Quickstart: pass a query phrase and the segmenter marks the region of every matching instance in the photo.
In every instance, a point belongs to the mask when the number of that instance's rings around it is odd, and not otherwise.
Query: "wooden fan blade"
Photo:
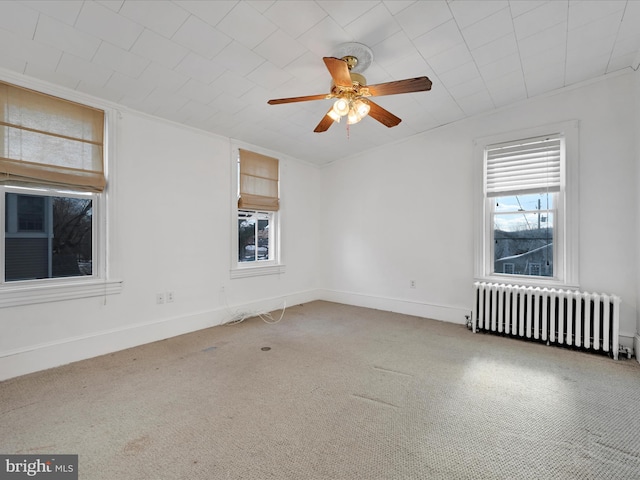
[[[414,78],[373,85],[368,85],[367,87],[372,96],[394,95],[395,94],[407,93],[423,91],[427,91],[431,89],[432,83],[426,76]]]
[[[343,60],[333,57],[324,57],[323,60],[326,66],[329,71],[334,82],[336,86],[345,87],[352,87],[353,83],[352,82],[347,63]]]
[[[271,105],[291,103],[308,101],[317,100],[322,100],[327,98],[327,94],[320,94],[318,95],[314,95],[298,97],[294,97],[268,100],[270,101],[266,102]]]
[[[320,133],[328,130],[330,126],[334,123],[334,121],[327,113],[316,127],[313,132]],[[330,108],[329,113],[331,110]]]
[[[370,110],[368,115],[390,128],[395,126],[399,124],[402,120],[385,109],[370,100],[367,100],[370,106]]]

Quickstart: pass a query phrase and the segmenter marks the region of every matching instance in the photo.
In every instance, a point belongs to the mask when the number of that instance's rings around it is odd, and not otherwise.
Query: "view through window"
[[[541,193],[505,196],[492,198],[493,206],[494,273],[500,274],[529,275],[553,277],[554,215],[554,193]]]
[[[5,282],[15,281],[93,275],[93,196],[89,193],[85,198],[29,194],[5,192]]]
[[[249,262],[266,261],[271,260],[270,249],[271,228],[273,212],[263,212],[240,210],[238,213],[238,220],[239,262]]]

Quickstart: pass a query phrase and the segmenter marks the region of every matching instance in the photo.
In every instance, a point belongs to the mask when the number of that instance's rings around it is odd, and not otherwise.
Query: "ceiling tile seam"
[[[462,29],[461,29],[456,20],[456,25],[457,25],[461,35],[465,40],[465,44],[467,44],[467,48],[471,51],[471,49],[466,40],[465,34],[463,32],[468,30],[471,26],[475,25],[480,22],[476,22]],[[495,38],[475,46],[474,49],[478,49],[484,47],[488,45],[492,42],[496,40]],[[488,18],[496,15],[509,7],[510,10],[510,6],[502,9],[485,18],[484,21]],[[515,36],[515,28],[513,28],[513,17],[512,20],[512,31]],[[510,18],[511,16],[510,12],[509,14]],[[503,37],[507,35],[506,33]],[[455,21],[455,16],[454,19]],[[502,37],[497,37],[500,38]]]
[[[396,17],[389,9],[385,0],[381,0],[378,4],[382,5],[387,12],[391,18],[393,18],[396,23],[401,27],[397,21],[395,17]],[[411,5],[408,5],[404,7],[404,8],[397,12],[398,14],[410,6]]]
[[[624,9],[610,11],[603,15],[592,19],[578,26],[573,28],[573,30],[583,28],[591,24],[599,21],[608,16],[614,15],[621,10],[624,12],[629,0],[626,0]],[[584,0],[570,0],[570,3],[576,4],[579,1],[586,1]],[[567,27],[569,28],[570,23],[571,22],[567,21]],[[569,7],[569,12],[571,11]],[[633,0],[636,1],[638,0]]]
[[[395,13],[394,15],[389,9],[387,5],[388,2],[394,0],[381,0],[381,2],[389,12],[392,17],[395,17]],[[412,3],[410,3],[396,12],[399,14],[409,8],[414,4]],[[449,0],[447,0],[448,3]]]
[[[266,62],[270,61],[264,57],[258,52],[255,50],[266,42],[275,35],[277,35],[280,30],[279,29],[274,31],[274,32],[270,34],[257,45],[250,50],[257,55],[263,58]],[[309,53],[310,51],[308,48],[303,46],[304,52],[299,55],[294,59],[289,62],[282,67],[278,67],[274,65],[281,70],[285,71],[285,68],[293,64],[303,56]],[[243,76],[245,78],[253,72],[253,71]],[[264,64],[264,62],[256,67],[257,68]]]
[[[460,110],[463,111],[462,108],[454,97],[449,90],[440,79],[436,71],[423,54],[416,46],[414,42],[415,39],[410,36],[402,26],[399,22],[402,31],[406,36],[408,40],[412,45],[418,54],[423,60],[428,67],[433,73],[432,77],[429,77],[433,85],[440,86],[448,95]],[[447,7],[451,15],[451,18],[437,26],[433,28],[436,28],[451,20],[455,22],[459,32],[460,31],[459,27],[451,10],[447,0]],[[385,68],[381,67],[387,74],[390,74]],[[395,19],[395,15],[391,15]],[[468,44],[467,47],[468,50]]]
[[[345,29],[352,23],[356,21],[366,14],[367,13],[368,13],[374,8],[383,3],[379,1],[379,2],[361,14],[350,22],[343,26],[339,23],[339,21],[323,8],[322,5],[315,2],[319,7],[327,13],[327,15],[335,21],[337,25],[339,25],[341,29],[346,31]]]
[[[471,52],[472,51],[465,37],[462,32],[454,13],[451,9],[450,3],[447,1],[447,7],[451,14],[453,20],[459,32],[464,44],[472,59],[474,65],[479,74],[485,89],[491,99],[493,109],[497,108],[494,100],[490,93],[485,80],[481,72],[474,56]],[[451,94],[450,90],[445,87],[445,88],[453,100],[462,111],[466,111],[462,107],[458,102],[455,96]],[[471,24],[472,25],[482,20],[478,20],[478,21]],[[483,20],[487,18],[492,15],[483,18]]]
[[[79,8],[77,13],[71,25],[75,27],[77,27],[77,25],[76,25],[84,7],[84,2],[83,0],[81,7]],[[118,13],[117,11],[116,13]]]
[[[141,31],[132,43],[128,49],[125,49],[120,46],[107,41],[108,44],[124,50],[137,56],[140,56],[131,51],[140,39],[143,34],[144,34],[145,30],[149,30],[145,26],[138,23],[133,20],[129,19],[129,21],[138,25],[141,27]],[[98,37],[94,37],[100,39],[103,43],[105,40]],[[96,53],[99,49],[99,46],[96,50]],[[78,15],[79,18],[81,10]],[[152,33],[156,33],[150,30]],[[163,36],[158,34],[156,35]],[[127,18],[129,17],[124,17]],[[165,38],[167,37],[162,37]],[[94,55],[95,57],[95,52]]]
[[[327,14],[326,15],[312,25],[305,31],[301,33],[296,37],[293,38],[296,40],[297,40],[325,20],[326,17],[330,15]]]
[[[566,87],[567,79],[567,70],[568,58],[567,51],[568,53],[569,31],[569,24],[570,6],[568,1],[566,6],[567,10],[567,20],[565,28],[565,49],[564,68],[562,85]]]
[[[506,6],[499,10],[497,10],[465,26],[465,30],[466,29],[496,14],[502,10],[509,8],[510,10],[510,5],[508,1]],[[449,8],[454,19],[455,19],[455,15],[454,14],[451,10],[449,6],[451,1],[447,0],[447,5]],[[456,22],[456,26],[457,24],[459,29],[461,32],[462,30]]]
[[[520,39],[523,40],[533,36],[549,30],[565,22],[561,20],[561,21],[557,22],[552,25],[548,25],[547,27],[532,34],[521,36]],[[518,36],[517,35],[516,33],[517,31],[514,23],[514,35]],[[528,12],[527,13],[531,12],[539,8],[541,8],[541,6],[540,6],[533,9]],[[512,14],[512,23],[514,18]]]
[[[40,12],[38,12],[38,14],[36,22],[35,27],[33,30],[32,36],[30,40],[35,41],[36,33],[38,30],[39,25],[40,21],[40,16],[43,14]]]
[[[513,16],[513,12],[511,9],[511,3],[515,0],[508,0],[509,4],[510,12],[511,10],[512,19],[514,19],[526,14],[541,7],[541,6],[545,4],[543,3],[529,10],[524,11],[518,15]]]
[[[385,3],[380,1],[364,13],[358,17],[354,19],[343,27],[342,28],[346,31],[352,24],[361,20],[363,16],[370,12],[379,6],[382,6],[386,10],[390,17],[401,31],[402,27],[395,17],[388,9]],[[389,35],[386,37],[381,39],[378,43],[384,42]],[[359,40],[355,38],[354,42],[359,42]],[[368,47],[372,47],[376,44],[372,44]],[[397,33],[399,32],[394,32]]]
[[[625,14],[627,10],[628,4],[628,0],[626,1],[620,20],[616,33],[614,42],[612,44],[611,49],[605,70],[605,74],[609,72],[609,67],[611,63],[615,49],[616,44],[617,44]]]
[[[169,39],[170,40],[175,41],[174,38],[176,35],[181,29],[188,21],[191,17],[198,18],[190,12],[184,9],[179,5],[176,5],[187,13],[187,16],[183,22],[176,29]],[[178,43],[180,42],[175,42]]]
[[[237,1],[233,7],[228,10],[222,18],[214,25],[213,25],[208,22],[203,18],[201,18],[196,15],[196,17],[215,28],[216,27],[228,17],[235,8],[237,8],[241,1]]]
[[[38,19],[36,25],[34,29],[32,41],[38,44],[42,44],[35,39],[36,33],[38,30],[41,15],[45,15],[42,12],[38,11]],[[57,61],[52,73],[59,73],[58,69],[63,58],[65,53],[69,53],[62,50],[60,50],[60,54]],[[72,89],[77,91],[82,81],[78,79]],[[26,75],[27,66],[31,63],[26,60],[24,69],[23,69]],[[80,9],[72,26],[75,27],[75,23],[80,15],[81,9]],[[94,51],[94,57],[97,50],[97,48],[95,53]]]
[[[314,2],[321,10],[325,12],[324,18],[323,17],[297,36],[298,37],[291,37],[295,40],[297,40],[320,23],[330,15],[314,0]],[[262,16],[266,18],[271,21],[265,14],[275,5],[275,1],[270,7],[266,9]],[[279,30],[284,31],[279,25],[275,25],[278,27],[275,33]]]
[[[513,13],[511,9],[511,2],[509,2],[509,7],[510,13],[514,34],[514,38],[516,43],[518,55],[518,59],[525,88],[525,92],[526,98],[530,98],[529,93],[529,88],[527,82],[527,77],[525,74],[524,69],[521,52],[520,53],[520,48],[518,36],[516,32]],[[540,7],[535,7],[538,8]]]

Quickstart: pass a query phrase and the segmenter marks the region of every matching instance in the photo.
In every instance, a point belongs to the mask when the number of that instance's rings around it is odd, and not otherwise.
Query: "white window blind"
[[[507,143],[487,146],[485,150],[485,194],[490,197],[545,190],[549,192],[560,191],[561,181],[562,144],[564,140],[561,135],[548,135],[550,136],[539,137]]]
[[[24,88],[0,82],[0,183],[21,183],[69,187],[78,190],[97,192],[103,191],[106,182],[104,173],[103,158],[104,111]]]

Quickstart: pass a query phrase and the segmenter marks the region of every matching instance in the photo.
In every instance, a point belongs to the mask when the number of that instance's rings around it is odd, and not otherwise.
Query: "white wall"
[[[235,313],[264,311],[317,298],[318,226],[319,168],[276,154],[281,163],[281,225],[286,267],[284,274],[230,280],[232,208],[231,144],[229,139],[210,135],[146,116],[123,112],[117,122],[115,168],[115,178],[111,178],[110,195],[114,208],[110,221],[114,240],[109,247],[114,259],[111,264],[124,282],[122,294],[7,308],[0,311],[0,379],[7,378],[230,321]],[[174,291],[174,303],[156,304],[156,293]]]
[[[636,191],[638,183],[635,171],[637,156],[634,103],[629,101],[634,91],[634,76],[627,74],[571,89],[437,129],[403,142],[335,162],[324,169],[323,184],[330,200],[324,217],[325,297],[349,303],[428,316],[438,319],[463,323],[472,305],[474,212],[473,143],[476,138],[576,119],[580,125],[580,286],[582,290],[617,294],[622,297],[621,322],[622,341],[629,345],[636,330],[637,266]],[[416,280],[416,289],[409,288],[410,280]]]

